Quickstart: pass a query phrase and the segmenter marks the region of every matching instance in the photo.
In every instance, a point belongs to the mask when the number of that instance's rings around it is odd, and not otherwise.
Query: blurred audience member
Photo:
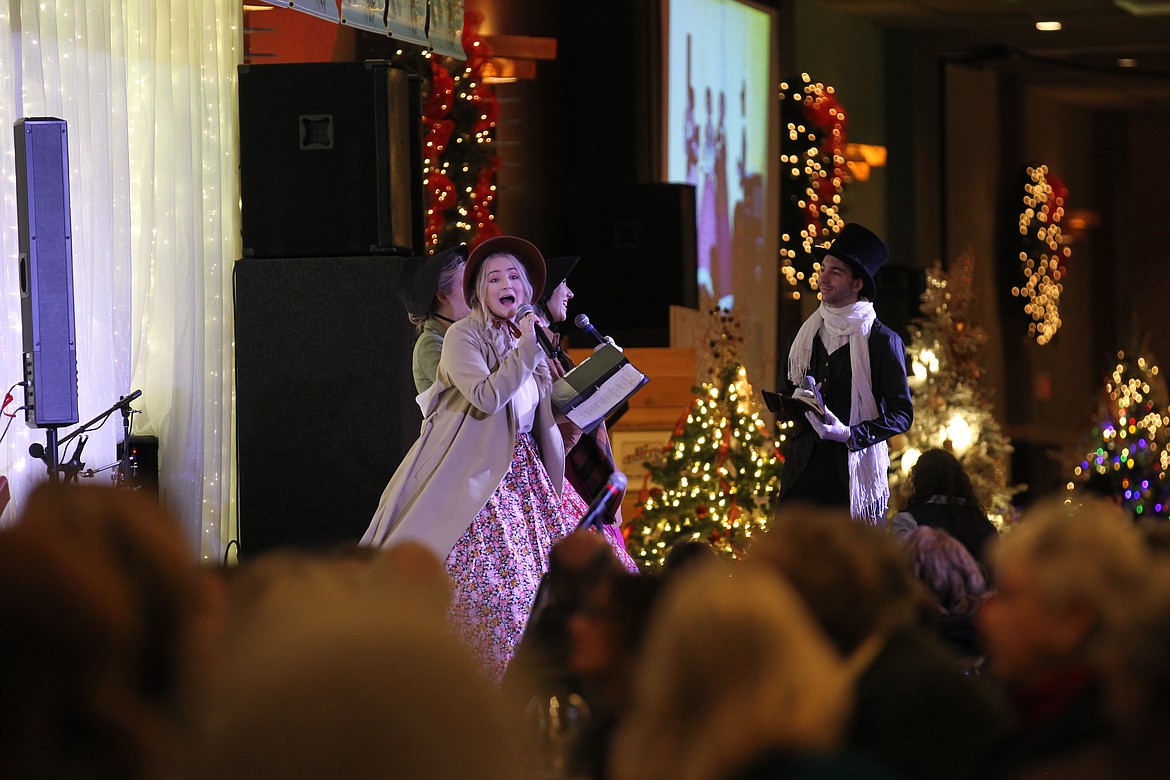
[[[1014,530],[1004,537],[995,559],[997,590],[978,613],[978,624],[987,652],[989,671],[1004,687],[1020,722],[1019,736],[998,761],[1008,776],[1046,776],[1054,765],[1082,762],[1082,756],[1099,754],[1111,735],[1102,710],[1101,678],[1091,663],[1091,653],[1108,635],[1104,628],[1140,593],[1149,568],[1148,552],[1130,517],[1113,504],[1087,496],[1071,503],[1055,497],[1027,510]]]
[[[929,591],[938,609],[940,634],[945,643],[953,649],[967,668],[977,669],[982,660],[982,650],[975,625],[975,614],[989,593],[981,567],[962,544],[943,530],[927,526],[912,528],[902,539],[913,574]]]
[[[834,763],[822,754],[839,743],[850,709],[852,675],[790,586],[774,573],[764,568],[731,567],[708,563],[689,570],[666,590],[651,619],[634,682],[635,701],[615,738],[611,763],[614,780],[710,780],[740,776],[779,777],[804,776],[792,770],[814,760]],[[879,777],[885,775],[858,773],[851,777]]]
[[[203,682],[212,642],[204,612],[208,608],[206,584],[173,516],[154,500],[142,494],[110,488],[42,483],[32,492],[14,526],[0,539],[0,614],[5,615],[5,680],[0,686],[0,777],[150,778],[168,776],[190,728],[192,693]]]
[[[960,542],[980,564],[986,566],[986,548],[998,535],[996,528],[987,516],[976,495],[969,476],[958,459],[948,451],[940,449],[927,449],[918,459],[908,475],[909,495],[904,508],[891,520],[890,528],[892,535],[899,536],[918,526],[928,526],[942,529]]]
[[[1155,558],[1166,557],[1170,552],[1170,522],[1149,518],[1143,518],[1136,524],[1151,553]]]
[[[675,541],[668,549],[664,557],[661,572],[662,576],[671,577],[682,571],[689,571],[691,566],[698,564],[707,564],[714,563],[720,560],[719,554],[711,544],[701,539],[682,538]]]
[[[1170,777],[1170,560],[1164,558],[1154,561],[1148,585],[1114,621],[1116,629],[1104,644],[1100,656],[1104,674],[1107,717],[1116,731],[1116,740],[1107,758],[1117,777],[1132,780],[1152,780]]]
[[[852,522],[844,511],[789,504],[780,507],[770,531],[751,548],[749,562],[774,567],[794,586],[841,654],[848,656],[878,644],[873,660],[863,667],[856,685],[854,712],[846,733],[845,745],[863,755],[879,760],[912,779],[978,778],[977,769],[1009,732],[1009,715],[974,678],[964,676],[954,656],[920,621],[927,595],[913,577],[897,543],[879,529]]]
[[[573,776],[601,780],[606,777],[606,762],[614,729],[631,705],[636,662],[641,649],[646,625],[662,586],[662,581],[654,575],[631,575],[624,571],[606,578],[595,587],[582,608],[571,617],[569,623],[571,642],[569,668],[580,680],[583,697],[590,714],[586,730],[572,763]]]
[[[604,537],[593,532],[581,530],[572,533],[552,547],[549,570],[542,578],[526,628],[513,660],[505,674],[504,686],[526,700],[538,693],[549,695],[566,694],[579,691],[580,683],[569,667],[570,641],[569,620],[583,607],[588,596],[602,581],[623,571],[623,567]]]
[[[400,563],[415,570],[379,581],[390,590],[355,588],[351,573],[330,563],[292,562],[281,574],[273,561],[270,586],[252,595],[246,624],[235,624],[222,672],[209,698],[201,741],[194,746],[190,760],[195,780],[229,777],[292,780],[327,777],[364,778],[518,778],[519,753],[508,711],[495,688],[479,674],[476,664],[446,621],[431,574],[443,568],[437,557],[425,562],[407,548]]]

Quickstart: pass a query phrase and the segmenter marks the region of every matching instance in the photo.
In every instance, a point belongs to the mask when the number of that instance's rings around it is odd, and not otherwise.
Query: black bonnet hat
[[[859,295],[873,302],[876,295],[876,284],[873,276],[888,259],[888,249],[882,239],[868,229],[856,223],[847,223],[828,247],[815,247],[811,250],[816,259],[822,262],[826,255],[831,255],[848,264],[864,283]]]
[[[468,255],[468,248],[464,243],[426,257],[392,258],[398,265],[398,271],[395,282],[396,293],[407,309],[408,313],[417,317],[425,317],[431,310],[438,288],[439,280],[445,267],[454,261],[459,262],[466,262]]]
[[[546,266],[547,270],[546,281],[542,292],[537,295],[537,300],[541,302],[546,301],[560,284],[565,281],[579,260],[580,256],[566,256],[546,259]]]

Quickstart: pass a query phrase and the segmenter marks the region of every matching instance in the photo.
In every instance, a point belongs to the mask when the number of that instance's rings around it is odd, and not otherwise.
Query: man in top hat
[[[854,520],[883,525],[889,498],[887,439],[909,429],[914,415],[907,379],[904,345],[899,335],[876,319],[873,304],[876,293],[874,274],[888,259],[888,249],[880,238],[861,224],[846,224],[831,245],[812,250],[821,263],[819,282],[821,305],[798,329],[789,346],[782,394],[789,395],[808,375],[818,384],[825,409],[824,418],[812,411],[796,416],[785,454],[779,501],[799,500],[822,504],[847,505]]]

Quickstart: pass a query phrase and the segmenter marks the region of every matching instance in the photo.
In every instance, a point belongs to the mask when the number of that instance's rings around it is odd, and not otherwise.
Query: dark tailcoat
[[[868,339],[873,395],[878,408],[877,417],[852,426],[850,439],[845,443],[822,440],[803,416],[796,417],[784,451],[785,461],[781,477],[780,501],[795,497],[816,502],[848,505],[849,483],[847,452],[860,450],[908,430],[913,419],[913,408],[907,380],[905,351],[901,336],[875,319]],[[829,355],[819,335],[814,338],[808,374],[818,382],[824,403],[842,423],[850,424],[852,375],[849,342]],[[787,376],[787,358],[793,342],[791,338],[782,360],[783,377],[780,392],[784,395],[791,395],[795,387]]]

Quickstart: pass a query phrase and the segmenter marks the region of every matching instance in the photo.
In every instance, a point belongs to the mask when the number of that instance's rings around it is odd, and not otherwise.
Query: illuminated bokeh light
[[[1061,326],[1060,311],[1060,299],[1063,288],[1062,279],[1067,268],[1071,252],[1061,231],[1060,222],[1064,215],[1068,191],[1057,176],[1050,173],[1046,164],[1027,168],[1028,181],[1025,185],[1018,223],[1022,246],[1019,256],[1024,279],[1020,285],[1012,287],[1012,295],[1025,300],[1024,311],[1030,317],[1029,334],[1041,345],[1049,343]]]
[[[791,111],[792,119],[786,122],[781,141],[781,168],[790,183],[783,207],[791,214],[800,213],[799,218],[784,219],[779,252],[781,272],[791,288],[792,297],[799,299],[802,287],[815,291],[819,264],[813,262],[811,274],[799,268],[801,259],[810,255],[812,248],[830,241],[845,225],[840,213],[841,199],[847,168],[844,154],[846,142],[846,118],[844,110],[837,101],[834,88],[812,80],[805,72],[798,83],[785,82],[780,85],[782,112]]]

